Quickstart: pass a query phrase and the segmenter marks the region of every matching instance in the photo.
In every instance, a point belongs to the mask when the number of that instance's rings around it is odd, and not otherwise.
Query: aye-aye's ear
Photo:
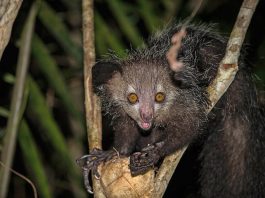
[[[118,64],[110,62],[97,62],[92,68],[92,83],[94,88],[95,88],[103,84],[107,83],[108,80],[111,79],[114,73],[119,72],[121,73],[122,71],[121,66]]]
[[[209,86],[210,82],[215,78],[219,64],[225,53],[226,41],[221,38],[217,37],[213,34],[214,35],[204,35],[196,39],[189,39],[185,41],[184,46],[180,49],[179,56],[180,60],[182,58],[185,66],[179,71],[174,73],[174,80],[180,87],[187,88],[197,85],[201,87],[205,87]],[[195,35],[191,32],[190,37]]]

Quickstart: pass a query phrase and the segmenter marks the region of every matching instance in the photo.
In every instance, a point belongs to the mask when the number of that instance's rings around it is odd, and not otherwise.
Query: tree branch
[[[237,19],[230,36],[226,49],[226,53],[219,66],[218,71],[216,77],[208,88],[209,98],[211,102],[208,111],[209,113],[211,110],[228,88],[233,81],[236,74],[238,70],[238,60],[240,53],[241,47],[245,37],[245,35],[254,12],[259,0],[244,0],[238,15]],[[155,180],[156,193],[162,196],[163,195],[170,180],[180,159],[187,148],[187,147],[177,151],[173,154],[165,158],[165,159],[159,171]]]
[[[17,15],[17,14],[22,2],[22,0],[4,0],[1,2],[0,13],[0,61],[5,48],[9,41],[12,29],[13,24]]]
[[[209,98],[211,102],[211,106],[209,107],[209,113],[217,102],[226,91],[232,82],[238,70],[238,60],[243,42],[249,25],[253,14],[257,5],[260,0],[244,0],[240,9],[237,19],[230,36],[226,49],[226,53],[219,66],[217,76],[208,88]]]
[[[99,101],[97,97],[93,92],[92,85],[92,74],[91,70],[95,62],[95,58],[94,35],[94,19],[93,4],[93,0],[82,0],[83,18],[83,33],[84,67],[84,75],[85,97],[85,107],[86,113],[87,131],[89,147],[90,151],[94,148],[102,148],[101,141],[102,136],[101,115],[101,110]],[[104,197],[101,190],[99,181],[92,177],[93,181],[93,188],[95,193],[95,197]]]

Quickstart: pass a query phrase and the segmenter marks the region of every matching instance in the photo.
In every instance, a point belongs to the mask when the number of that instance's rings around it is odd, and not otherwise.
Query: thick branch
[[[22,0],[3,0],[0,4],[1,5],[0,10],[0,61],[5,48],[9,41],[12,29],[13,24],[17,15],[17,14],[22,2]]]
[[[241,48],[251,19],[259,0],[244,0],[240,10],[235,24],[232,31],[227,45],[225,57],[222,60],[219,66],[217,76],[210,86],[208,88],[209,98],[211,102],[211,107],[210,105],[209,112],[221,97],[226,91],[234,79],[235,75],[238,70],[238,61],[240,53]]]

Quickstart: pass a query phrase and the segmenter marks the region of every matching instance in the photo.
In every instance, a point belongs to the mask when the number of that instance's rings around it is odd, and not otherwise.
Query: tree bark
[[[1,60],[3,52],[9,41],[13,25],[14,22],[20,7],[22,2],[22,0],[2,0],[2,2],[0,2],[0,60]]]
[[[91,71],[93,66],[95,62],[95,58],[94,35],[94,19],[93,4],[93,0],[82,0],[83,17],[82,15],[83,21],[83,35],[84,69],[84,76],[85,98],[85,105],[86,115],[87,131],[89,147],[90,152],[94,148],[101,148],[102,129],[101,122],[101,110],[99,101],[97,97],[93,92],[92,87],[92,75]],[[102,192],[102,188],[100,186],[99,180],[92,178],[93,182],[93,186],[95,197],[105,197]]]

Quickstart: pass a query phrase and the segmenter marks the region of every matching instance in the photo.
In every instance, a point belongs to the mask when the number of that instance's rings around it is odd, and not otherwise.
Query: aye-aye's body
[[[166,58],[166,53],[170,47],[172,35],[181,27],[175,26],[165,30],[151,38],[145,47],[136,50],[129,53],[127,58],[121,60],[111,56],[108,61],[98,62],[93,69],[93,83],[96,93],[101,97],[103,111],[112,117],[112,124],[114,131],[114,147],[122,155],[131,156],[131,162],[130,167],[133,175],[144,172],[166,156],[195,140],[200,135],[207,136],[201,153],[202,169],[200,174],[201,188],[200,193],[202,197],[265,197],[265,130],[264,115],[259,107],[254,84],[250,73],[241,60],[239,70],[234,81],[209,116],[206,111],[208,103],[206,88],[215,77],[218,65],[224,55],[227,41],[217,34],[213,33],[211,29],[204,26],[193,26],[187,27],[187,34],[182,43],[178,58],[185,65],[181,71],[173,72],[170,68]]]

